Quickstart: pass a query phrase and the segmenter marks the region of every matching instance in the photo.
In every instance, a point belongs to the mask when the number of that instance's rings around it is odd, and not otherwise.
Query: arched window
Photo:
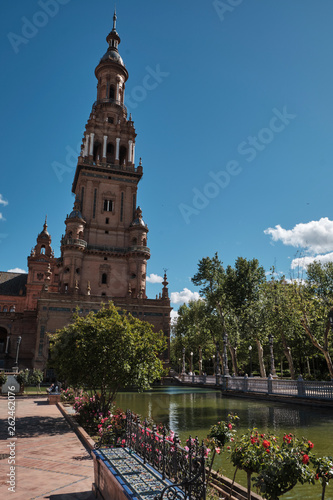
[[[8,312],[8,307],[6,306],[3,307],[3,312]]]
[[[145,246],[147,245],[147,240],[144,238],[142,243],[144,247]]]
[[[102,292],[101,296],[106,296],[106,293],[104,292]]]
[[[111,99],[115,99],[115,89],[113,85],[110,85],[109,94],[109,98]]]
[[[10,312],[15,312],[15,306],[13,305],[14,306],[10,306]]]
[[[119,159],[120,165],[123,165],[125,161],[126,164],[127,148],[125,146],[121,146],[120,148],[119,155]]]
[[[114,158],[115,160],[114,151],[114,145],[112,143],[108,143],[107,146],[106,159],[108,164],[109,163],[114,164]]]
[[[137,238],[133,238],[132,241],[132,246],[136,246],[137,244]]]
[[[41,248],[41,249],[40,253],[44,255],[45,255],[45,247],[44,244]]]
[[[101,158],[101,143],[97,141],[97,142],[94,143],[93,154],[93,159],[95,162]]]
[[[107,275],[108,274],[104,273],[102,275],[102,281],[101,279],[102,284],[107,284]]]

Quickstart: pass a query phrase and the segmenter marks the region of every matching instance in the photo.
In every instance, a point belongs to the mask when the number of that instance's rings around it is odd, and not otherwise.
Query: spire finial
[[[116,5],[115,8],[113,18],[113,31],[116,31],[116,23],[117,19],[116,10]]]

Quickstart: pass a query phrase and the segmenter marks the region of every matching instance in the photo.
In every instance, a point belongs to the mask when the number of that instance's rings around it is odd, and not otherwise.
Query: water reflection
[[[210,426],[220,420],[225,419],[230,412],[236,413],[240,418],[240,429],[244,430],[256,427],[263,432],[270,432],[278,434],[289,432],[306,435],[310,439],[314,439],[314,434],[321,443],[322,441],[325,450],[329,451],[328,436],[333,442],[333,409],[278,403],[263,400],[261,401],[242,398],[223,397],[219,391],[176,387],[166,387],[143,393],[119,393],[117,399],[117,405],[124,409],[129,408],[145,417],[150,417],[157,423],[162,423],[180,434],[197,434],[201,437],[205,437]]]

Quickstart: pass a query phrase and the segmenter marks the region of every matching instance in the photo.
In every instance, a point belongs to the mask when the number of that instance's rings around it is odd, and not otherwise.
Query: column
[[[135,164],[135,143],[133,143],[132,149],[133,147],[132,158],[132,163]]]
[[[117,81],[116,90],[116,100],[118,103],[119,99],[119,81]]]
[[[89,156],[93,156],[94,140],[94,135],[96,134],[92,133],[90,135],[90,143]]]
[[[128,162],[131,163],[132,163],[132,145],[133,141],[131,140],[129,140],[128,143]]]
[[[119,162],[119,158],[120,142],[120,138],[116,138],[116,155],[115,160]]]
[[[108,136],[105,136],[104,134],[103,150],[103,158],[106,158],[107,146],[107,144]]]
[[[89,141],[89,137],[88,133],[85,137],[85,141],[84,146],[83,155],[84,157],[88,156],[88,151]]]

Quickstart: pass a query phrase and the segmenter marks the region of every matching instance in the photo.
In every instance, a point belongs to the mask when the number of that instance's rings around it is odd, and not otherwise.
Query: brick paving
[[[36,499],[55,500],[92,500],[96,498],[92,492],[93,474],[93,462],[87,451],[55,405],[48,405],[47,397],[29,398],[16,397],[15,482],[15,492],[8,491],[9,484],[7,482],[10,466],[8,456],[10,449],[7,445],[14,440],[8,434],[8,403],[6,398],[0,397],[0,498],[7,500],[32,500]]]

